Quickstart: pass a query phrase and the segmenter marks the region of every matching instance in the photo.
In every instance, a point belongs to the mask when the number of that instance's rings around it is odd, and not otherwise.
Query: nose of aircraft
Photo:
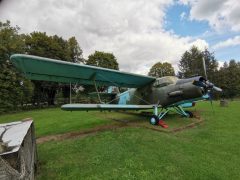
[[[214,90],[220,92],[222,92],[222,89],[216,86],[211,82],[210,81],[203,78],[198,79],[200,80],[195,80],[194,79],[193,84],[199,87],[205,88],[203,89],[207,92],[210,90]]]

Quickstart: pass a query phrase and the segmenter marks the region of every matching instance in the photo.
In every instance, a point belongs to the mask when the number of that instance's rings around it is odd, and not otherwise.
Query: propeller
[[[203,66],[205,78],[207,79],[206,65],[204,55],[202,59],[203,63]]]
[[[210,81],[206,80],[206,84],[209,89],[214,90],[220,92],[222,92],[222,89],[216,86],[212,83]]]
[[[213,86],[213,88],[215,91],[222,92],[222,89],[216,86]]]
[[[193,84],[197,86],[202,87],[206,90],[206,92],[209,90],[214,90],[220,92],[222,92],[222,89],[216,86],[208,80],[207,81],[207,77],[206,66],[205,59],[204,57],[202,58],[203,64],[203,68],[205,76],[205,80],[204,78],[198,81],[194,81]]]
[[[193,83],[195,85],[201,87],[203,87],[206,91],[210,90],[214,90],[220,92],[222,92],[222,89],[214,85],[214,84],[207,80],[203,80],[199,81],[194,80]]]
[[[213,113],[214,113],[213,103],[212,99],[213,101],[212,96],[212,91],[214,90],[220,92],[222,92],[222,89],[214,85],[214,84],[207,80],[206,64],[204,56],[203,55],[202,61],[203,59],[203,66],[205,77],[206,80],[204,86],[205,84],[205,89],[207,90],[208,94],[212,109]]]

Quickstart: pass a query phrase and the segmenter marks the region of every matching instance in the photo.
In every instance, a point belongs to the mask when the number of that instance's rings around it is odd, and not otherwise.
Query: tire
[[[149,121],[151,125],[158,125],[159,121],[159,120],[158,116],[154,115],[152,117],[151,115],[150,121]]]
[[[193,118],[193,113],[189,111],[185,111],[186,115],[187,113],[189,118]]]

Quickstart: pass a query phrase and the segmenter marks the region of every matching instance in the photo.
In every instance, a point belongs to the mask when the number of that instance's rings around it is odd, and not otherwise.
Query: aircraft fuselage
[[[132,88],[127,91],[123,93],[119,94],[119,97],[118,104],[152,104],[161,105],[162,107],[166,107],[176,103],[188,100],[199,98],[203,96],[206,93],[203,88],[193,85],[193,81],[201,79],[202,77],[200,76],[187,79],[179,79],[175,77],[168,76],[168,77],[159,78],[154,82],[144,87],[138,88]]]

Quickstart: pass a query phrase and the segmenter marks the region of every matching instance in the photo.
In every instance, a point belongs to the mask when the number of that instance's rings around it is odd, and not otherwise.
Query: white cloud
[[[0,11],[0,20],[4,20],[9,19],[13,24],[21,27],[22,32],[45,31],[49,34],[57,34],[66,38],[76,36],[83,50],[85,58],[96,50],[102,51],[113,52],[117,58],[122,70],[146,74],[152,65],[157,61],[162,60],[167,61],[173,64],[175,68],[183,52],[188,49],[194,44],[202,48],[207,45],[206,41],[199,39],[194,39],[190,37],[180,37],[170,32],[166,32],[163,27],[165,15],[167,7],[173,4],[173,0],[154,0],[150,1],[142,0],[124,0],[120,1],[116,0],[70,0],[66,1],[62,0],[43,0],[39,1],[35,0],[10,0],[1,2]]]
[[[235,36],[234,38],[230,38],[224,41],[221,41],[214,45],[212,48],[216,50],[217,49],[225,48],[228,47],[240,45],[240,36]]]
[[[188,5],[190,0],[178,0],[178,2],[179,4]]]
[[[197,39],[191,43],[190,42],[190,46],[194,46],[193,45],[198,47],[200,51],[201,50],[202,51],[206,49],[206,48],[210,48],[209,47],[208,43],[204,40],[200,39]]]
[[[180,20],[184,20],[186,17],[186,12],[182,12],[180,15]]]
[[[203,21],[207,21],[212,28],[219,32],[228,30],[235,31],[239,32],[240,30],[240,5],[239,0],[187,0],[180,0],[179,2],[182,4],[189,5],[191,6],[190,15],[190,19],[195,20]]]
[[[222,66],[223,68],[224,62],[225,61],[217,61],[218,63],[218,68],[219,70]]]

